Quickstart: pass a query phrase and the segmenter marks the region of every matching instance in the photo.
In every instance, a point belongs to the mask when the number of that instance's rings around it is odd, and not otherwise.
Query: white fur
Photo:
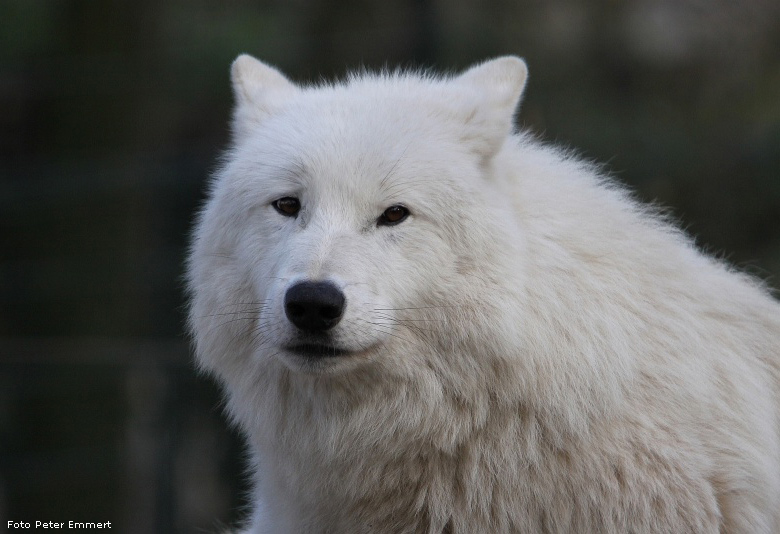
[[[780,306],[759,283],[698,252],[690,240],[581,161],[511,131],[513,114],[526,80],[525,63],[514,57],[499,58],[449,78],[403,74],[360,74],[334,86],[298,87],[272,68],[246,55],[234,62],[235,136],[197,225],[189,264],[190,322],[200,364],[225,384],[230,415],[245,433],[254,458],[256,507],[248,532],[261,533],[715,532],[780,533]],[[332,280],[347,296],[347,309],[332,338],[351,355],[312,361],[282,349],[298,335],[283,311],[284,292],[293,282],[304,280]],[[407,206],[411,215],[396,227],[375,224],[381,213],[396,203]],[[301,199],[298,217],[280,216],[270,203],[287,195]]]

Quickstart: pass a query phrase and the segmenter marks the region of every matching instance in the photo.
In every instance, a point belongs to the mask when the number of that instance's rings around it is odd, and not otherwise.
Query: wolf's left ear
[[[272,114],[288,99],[297,92],[298,88],[276,69],[246,54],[241,54],[231,65],[231,79],[236,103],[234,113],[233,123],[236,130],[248,129]]]
[[[516,56],[504,56],[472,67],[455,79],[460,86],[470,88],[476,98],[476,109],[472,109],[466,117],[465,140],[471,142],[482,156],[487,159],[497,152],[513,128],[514,115],[526,84],[528,70],[524,61]]]

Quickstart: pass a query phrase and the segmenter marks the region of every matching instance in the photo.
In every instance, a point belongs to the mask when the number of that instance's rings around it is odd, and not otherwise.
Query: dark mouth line
[[[285,349],[297,355],[313,357],[335,357],[349,354],[349,352],[334,346],[317,344],[306,343],[304,344],[298,344],[285,347]]]

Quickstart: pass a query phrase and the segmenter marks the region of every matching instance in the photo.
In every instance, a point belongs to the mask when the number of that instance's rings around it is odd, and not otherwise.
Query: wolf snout
[[[285,294],[284,303],[285,314],[290,322],[300,330],[319,332],[329,330],[338,324],[344,313],[346,305],[346,298],[343,292],[331,282],[325,281],[301,281],[288,288]]]

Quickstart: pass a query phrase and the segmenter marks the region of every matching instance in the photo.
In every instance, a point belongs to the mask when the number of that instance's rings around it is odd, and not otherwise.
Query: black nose
[[[320,282],[304,281],[295,284],[286,290],[284,305],[286,316],[298,329],[309,331],[324,331],[334,327],[340,320],[344,313],[346,298],[340,289],[330,282]]]

